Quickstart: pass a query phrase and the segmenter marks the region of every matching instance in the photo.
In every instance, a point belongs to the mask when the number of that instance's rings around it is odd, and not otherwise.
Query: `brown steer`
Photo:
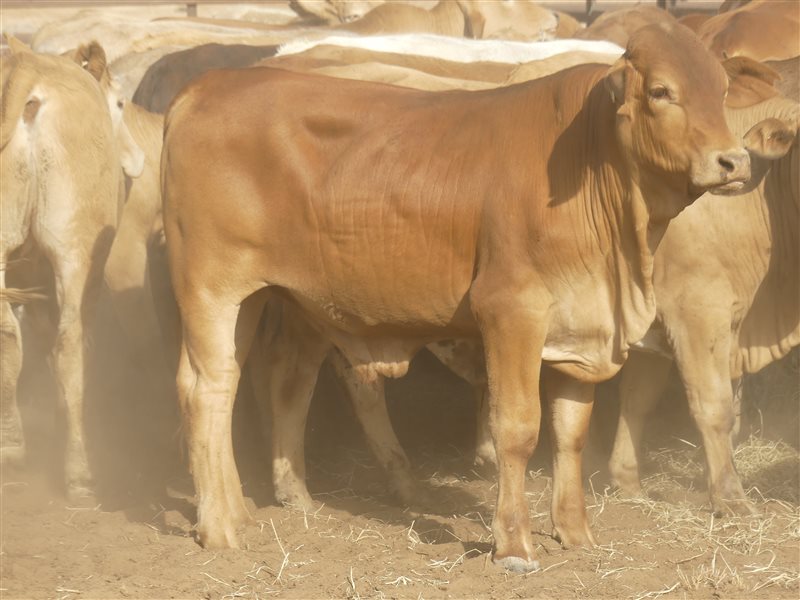
[[[653,253],[670,219],[708,188],[741,185],[750,175],[748,155],[725,125],[722,106],[727,84],[725,72],[687,28],[669,24],[646,27],[632,36],[625,55],[615,66],[583,65],[540,80],[492,91],[433,93],[263,69],[212,72],[188,87],[174,102],[167,118],[162,166],[165,227],[172,278],[181,315],[183,337],[177,385],[198,499],[198,535],[206,547],[237,546],[236,528],[248,518],[232,451],[231,416],[237,380],[269,290],[292,300],[341,351],[364,379],[405,374],[412,355],[428,341],[480,336],[484,344],[490,390],[491,426],[499,463],[498,503],[493,526],[496,562],[516,572],[536,569],[523,488],[527,461],[536,445],[540,422],[539,375],[542,362],[553,369],[545,391],[552,406],[555,453],[552,517],[556,534],[565,544],[593,543],[585,512],[579,465],[596,383],[619,371],[631,344],[642,337],[655,316],[652,274]]]

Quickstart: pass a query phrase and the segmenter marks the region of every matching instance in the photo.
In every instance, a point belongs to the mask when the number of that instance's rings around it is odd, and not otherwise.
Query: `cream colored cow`
[[[797,131],[800,120],[799,102],[778,96],[748,107],[727,110],[727,120],[732,130],[743,136],[752,126],[767,119],[768,129],[762,135],[745,137],[754,154],[752,180],[744,190],[719,205],[720,199],[708,193],[677,218],[666,233],[655,258],[654,287],[657,303],[658,329],[668,332],[662,351],[674,361],[680,373],[693,419],[702,437],[707,467],[708,490],[712,509],[719,514],[755,514],[755,506],[748,500],[735,467],[731,438],[739,412],[731,381],[756,371],[781,358],[800,343],[800,307],[798,303],[800,264],[800,188],[797,175],[798,155]],[[644,432],[644,420],[663,392],[672,363],[657,354],[635,352],[624,367],[620,385],[621,413],[609,470],[620,489],[634,495],[641,493],[638,456]]]
[[[22,360],[22,343],[19,322],[11,307],[12,302],[37,298],[13,293],[14,281],[30,282],[45,289],[57,316],[53,362],[61,406],[66,411],[67,437],[65,468],[67,490],[76,496],[90,491],[91,476],[86,455],[82,418],[86,344],[85,330],[102,282],[102,267],[116,228],[123,172],[135,177],[141,172],[143,157],[121,120],[122,105],[107,74],[104,50],[95,43],[74,53],[73,58],[36,54],[12,39],[13,54],[3,57],[3,74],[0,155],[1,214],[0,273],[0,334],[2,338],[2,462],[24,459],[25,445],[16,402],[16,386]]]

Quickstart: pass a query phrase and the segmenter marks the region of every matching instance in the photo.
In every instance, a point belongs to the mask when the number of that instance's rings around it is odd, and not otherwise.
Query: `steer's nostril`
[[[718,158],[719,163],[726,172],[730,173],[735,170],[735,165],[734,161],[726,157],[722,156]]]

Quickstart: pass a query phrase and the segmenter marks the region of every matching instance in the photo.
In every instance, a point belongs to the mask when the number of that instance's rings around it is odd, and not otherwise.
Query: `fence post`
[[[187,3],[186,8],[188,18],[189,17],[196,17],[197,15],[197,4],[195,3]]]

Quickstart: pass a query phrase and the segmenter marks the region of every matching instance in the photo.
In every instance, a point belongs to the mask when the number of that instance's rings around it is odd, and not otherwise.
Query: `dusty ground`
[[[427,354],[420,355],[408,377],[389,386],[392,417],[432,503],[414,511],[398,505],[388,494],[383,478],[364,447],[353,417],[330,371],[324,369],[308,426],[309,486],[320,508],[310,515],[275,506],[268,480],[268,463],[251,400],[245,390],[236,407],[237,456],[254,522],[243,533],[243,551],[208,552],[200,548],[191,537],[195,515],[191,481],[178,455],[175,410],[144,389],[136,366],[111,359],[123,354],[112,322],[108,319],[94,341],[93,352],[102,368],[91,376],[86,407],[92,465],[97,475],[97,498],[68,503],[59,485],[59,422],[53,417],[52,386],[40,365],[28,363],[21,392],[32,457],[24,470],[2,471],[0,576],[3,598],[384,598],[797,598],[800,594],[800,520],[796,420],[781,431],[781,425],[797,415],[797,371],[790,365],[778,369],[783,388],[769,382],[750,385],[763,397],[780,396],[760,408],[785,407],[788,396],[795,407],[778,420],[752,409],[754,426],[769,435],[749,438],[738,450],[737,460],[749,492],[766,515],[760,519],[714,519],[706,507],[701,451],[678,398],[655,415],[648,446],[647,487],[651,500],[624,500],[606,487],[607,434],[597,435],[587,458],[587,504],[600,547],[565,551],[549,535],[550,470],[546,438],[531,463],[527,487],[534,534],[544,571],[523,577],[498,571],[490,561],[491,535],[488,527],[496,498],[493,477],[472,470],[469,449],[474,430],[469,389]],[[613,384],[599,394],[596,421],[605,430],[613,420]]]

